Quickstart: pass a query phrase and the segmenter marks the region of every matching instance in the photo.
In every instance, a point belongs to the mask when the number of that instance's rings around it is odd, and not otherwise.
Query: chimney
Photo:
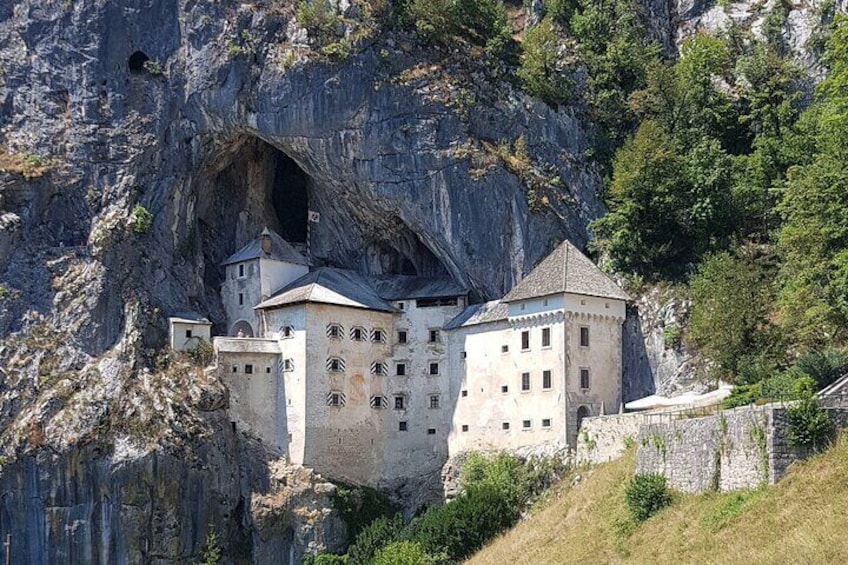
[[[261,248],[264,254],[270,255],[272,248],[272,244],[270,232],[267,227],[261,232]]]

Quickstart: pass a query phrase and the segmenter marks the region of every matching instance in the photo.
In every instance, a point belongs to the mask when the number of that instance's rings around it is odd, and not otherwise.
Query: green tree
[[[369,565],[380,550],[399,538],[401,532],[405,527],[401,516],[398,514],[393,517],[380,517],[373,521],[357,535],[354,542],[348,549],[348,556],[350,565]]]
[[[560,38],[551,19],[546,18],[537,26],[528,31],[523,42],[520,63],[517,75],[526,91],[552,105],[557,105],[568,101],[571,95],[572,87],[572,81],[563,70],[559,68],[559,62],[561,58],[559,54]]]
[[[428,554],[424,551],[420,544],[408,541],[398,541],[387,546],[377,553],[371,564],[374,565],[435,565],[445,562],[443,558],[435,557]]]

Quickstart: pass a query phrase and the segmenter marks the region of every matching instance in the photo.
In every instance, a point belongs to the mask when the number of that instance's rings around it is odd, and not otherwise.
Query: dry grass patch
[[[550,504],[493,542],[468,562],[475,564],[663,563],[743,563],[747,564],[800,563],[848,563],[848,543],[844,531],[848,518],[848,434],[844,434],[828,452],[796,466],[786,478],[776,486],[750,491],[700,495],[676,495],[673,505],[637,527],[629,521],[624,503],[624,491],[633,471],[635,456],[631,453],[621,460],[598,467],[574,488],[564,488]]]

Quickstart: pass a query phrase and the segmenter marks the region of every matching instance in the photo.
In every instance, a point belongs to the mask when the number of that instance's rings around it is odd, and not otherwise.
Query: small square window
[[[508,385],[502,385],[501,388],[501,392],[504,393],[508,393]]]
[[[440,406],[440,399],[439,395],[430,395],[429,400],[429,405],[430,409],[438,409]]]
[[[294,364],[293,359],[287,358],[289,359],[284,359],[284,371],[293,371],[294,369]]]
[[[580,389],[590,389],[590,376],[588,368],[580,368]]]
[[[469,428],[469,426],[467,425],[462,425],[461,428],[462,432],[468,432]]]
[[[185,332],[185,336],[188,340],[189,339],[193,337],[192,330],[188,329]]]
[[[581,299],[580,304],[584,306],[586,305],[586,301],[585,299]]]
[[[398,426],[398,430],[404,432],[406,432],[408,429],[407,422],[405,421],[400,421]]]
[[[330,392],[327,396],[327,405],[332,406],[345,406],[345,398],[343,393],[335,392]]]
[[[543,302],[543,306],[548,306],[549,302],[548,299],[544,299]]]
[[[510,428],[510,423],[508,422],[502,422],[502,430],[509,430]]]
[[[405,406],[405,397],[401,395],[396,395],[394,398],[394,409],[397,410],[404,410]]]
[[[435,376],[439,374],[439,363],[437,362],[433,362],[429,363],[429,373],[431,376]]]
[[[431,329],[429,330],[429,334],[428,341],[431,343],[435,343],[439,342],[439,330],[435,329]]]
[[[345,368],[345,364],[343,360],[339,358],[329,358],[326,367],[328,371],[333,372],[344,372]]]
[[[547,418],[543,419],[542,420],[542,424],[541,424],[543,428],[547,428],[551,427],[551,419]]]
[[[524,311],[526,307],[526,304],[522,303],[520,306],[520,310]]]
[[[240,277],[244,277],[245,275],[245,265],[243,264],[239,264],[238,268],[239,274],[238,276]]]
[[[404,363],[397,363],[396,366],[396,375],[399,376],[405,376],[406,374],[406,364]]]
[[[608,309],[610,308],[610,303],[608,302],[605,303],[605,308]]]
[[[460,355],[461,359],[463,359],[463,360],[467,358],[467,353],[466,351],[462,351]]]
[[[355,327],[351,328],[350,339],[357,341],[364,341],[365,337],[365,331],[363,328]]]
[[[401,310],[405,310],[405,303],[403,302],[399,302],[398,304],[398,308]]]
[[[525,429],[530,429],[532,424],[531,420],[523,420],[522,423],[522,428]]]
[[[253,372],[253,365],[249,364],[246,364],[245,367],[245,374],[252,374]]]
[[[382,396],[372,396],[370,400],[370,404],[371,408],[378,409],[384,409],[388,407],[388,403],[386,398]]]
[[[590,343],[589,327],[585,326],[580,326],[580,346],[584,347],[588,347]]]
[[[529,371],[521,374],[521,391],[530,391],[531,388],[530,375]]]
[[[239,293],[238,296],[239,305],[243,305],[244,303],[244,297],[243,293]]]
[[[522,351],[526,351],[530,349],[530,344],[529,331],[521,331],[521,347]]]
[[[542,328],[542,347],[551,347],[551,328]]]
[[[468,391],[466,390],[462,390],[461,392],[461,396],[463,397],[467,397],[468,395]]]
[[[552,374],[551,370],[544,370],[542,376],[542,388],[546,390],[552,388]]]
[[[232,373],[237,373],[238,371],[238,370],[237,366],[233,365],[235,366],[232,366]]]
[[[371,338],[372,342],[379,343],[385,343],[385,332],[381,329],[373,329]]]
[[[388,372],[386,364],[382,362],[373,362],[372,365],[372,373],[376,375],[386,375]]]
[[[407,343],[407,331],[405,330],[401,330],[399,331],[398,332],[398,343],[403,344]]]
[[[429,435],[435,435],[436,433],[436,429],[434,428],[428,428],[427,433]]]
[[[343,335],[343,329],[341,325],[337,324],[329,324],[327,328],[327,337],[334,339],[342,339]]]
[[[503,353],[507,353],[509,350],[509,346],[507,345],[502,345],[501,348],[501,352]]]
[[[282,328],[281,333],[283,338],[285,339],[289,339],[294,337],[294,330],[293,326],[286,326]]]
[[[271,367],[266,367],[266,374],[270,374],[271,372]]]

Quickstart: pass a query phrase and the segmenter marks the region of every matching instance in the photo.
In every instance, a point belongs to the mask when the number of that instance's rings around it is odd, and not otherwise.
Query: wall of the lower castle
[[[642,426],[649,424],[652,420],[656,423],[663,422],[662,415],[649,415],[638,413],[627,413],[585,418],[582,422],[577,439],[575,459],[577,463],[590,463],[595,464],[608,462],[622,456],[626,450],[634,445]]]

